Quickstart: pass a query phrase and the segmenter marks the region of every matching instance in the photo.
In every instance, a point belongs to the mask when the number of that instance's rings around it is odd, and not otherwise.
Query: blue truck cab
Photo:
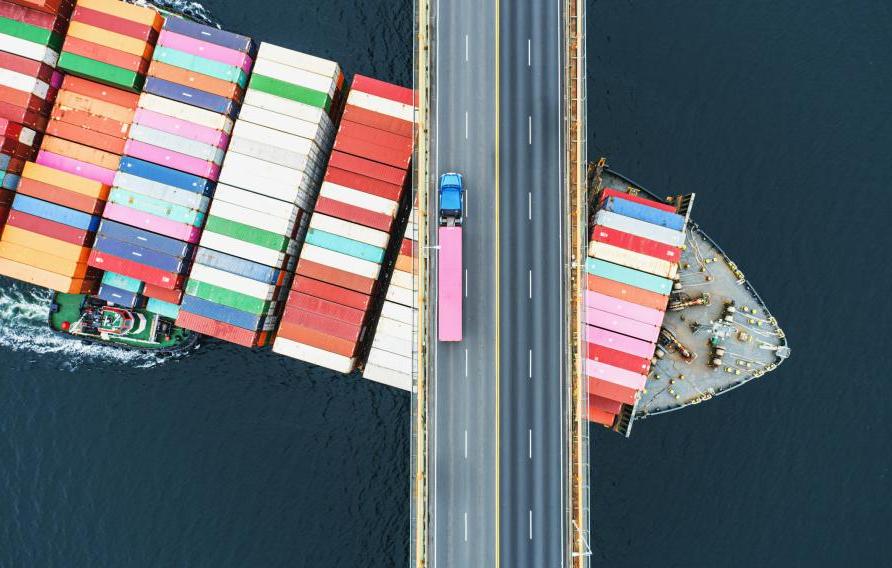
[[[462,223],[463,211],[463,182],[461,174],[455,173],[445,173],[440,176],[439,191],[439,222],[440,226],[460,226]]]

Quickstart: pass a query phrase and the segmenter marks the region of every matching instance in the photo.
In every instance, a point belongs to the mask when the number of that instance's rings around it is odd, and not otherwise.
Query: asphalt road
[[[431,504],[431,557],[434,567],[495,566],[509,567],[562,565],[563,480],[561,431],[563,420],[561,273],[561,117],[560,4],[555,2],[501,2],[497,14],[495,1],[436,0],[432,168],[437,175],[452,170],[463,174],[465,183],[464,258],[465,269],[464,342],[435,344],[432,354],[437,375],[433,382]],[[431,292],[436,293],[436,266],[434,262]],[[433,226],[430,242],[437,243]]]

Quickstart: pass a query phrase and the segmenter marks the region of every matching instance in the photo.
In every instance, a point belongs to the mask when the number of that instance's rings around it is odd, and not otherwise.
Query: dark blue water
[[[660,193],[697,191],[696,218],[741,266],[782,323],[794,349],[792,360],[759,382],[687,411],[638,423],[630,440],[599,432],[594,435],[593,547],[596,560],[610,566],[877,566],[889,564],[890,488],[888,366],[884,360],[889,327],[889,194],[892,136],[889,107],[892,15],[884,3],[842,4],[699,2],[634,3],[613,1],[589,4],[591,156],[607,155],[614,167]],[[89,349],[57,340],[41,330],[43,294],[15,284],[0,297],[0,567],[63,566],[406,566],[408,554],[408,397],[401,392],[328,373],[281,357],[213,343],[191,357],[157,366],[151,359]],[[406,84],[411,82],[411,2],[253,2],[208,0],[205,4],[228,28],[340,61],[347,69]]]

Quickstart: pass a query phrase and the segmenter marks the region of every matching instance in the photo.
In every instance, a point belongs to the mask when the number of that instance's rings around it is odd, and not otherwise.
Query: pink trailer
[[[597,327],[590,325],[586,325],[586,340],[591,343],[616,350],[643,358],[649,359],[653,356],[655,349],[655,344]]]
[[[440,341],[462,341],[462,303],[463,293],[462,274],[462,230],[460,226],[452,227],[439,227],[438,305],[438,337]]]
[[[658,337],[660,328],[654,325],[641,322],[619,315],[614,314],[593,308],[587,308],[586,313],[586,317],[587,323],[593,325],[649,342],[655,343]]]
[[[589,308],[593,308],[607,312],[612,314],[621,315],[634,320],[652,325],[661,326],[664,318],[665,312],[628,301],[616,298],[597,292],[590,290],[585,291],[586,305]]]

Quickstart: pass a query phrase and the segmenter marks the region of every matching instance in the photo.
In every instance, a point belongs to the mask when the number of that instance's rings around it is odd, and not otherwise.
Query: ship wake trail
[[[145,368],[152,367],[162,362],[153,355],[120,350],[98,345],[88,345],[76,340],[57,335],[50,330],[47,324],[47,318],[52,296],[51,290],[36,287],[0,277],[0,348],[20,352],[30,352],[41,355],[59,354],[64,356],[61,370],[74,371],[86,364],[107,362],[117,364],[125,363],[128,367]]]
[[[219,28],[223,28],[220,23],[205,6],[198,2],[186,0],[127,0],[131,3],[142,6],[154,7],[184,16],[194,21]]]

